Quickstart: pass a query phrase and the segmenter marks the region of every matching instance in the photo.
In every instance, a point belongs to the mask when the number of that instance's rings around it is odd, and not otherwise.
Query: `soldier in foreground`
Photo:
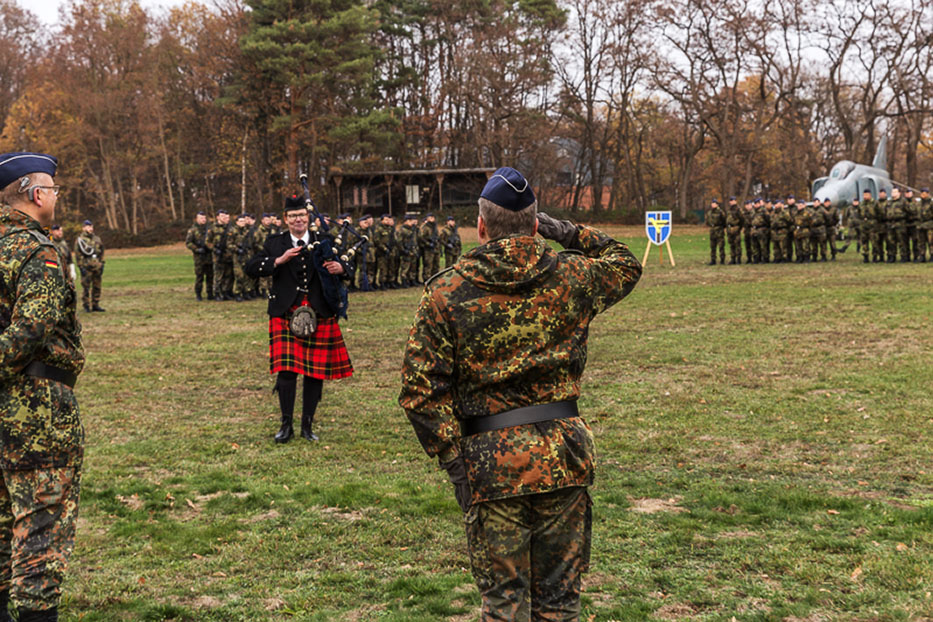
[[[536,214],[536,200],[529,182],[515,169],[501,168],[488,180],[479,200],[478,236],[481,244],[427,283],[409,338],[402,368],[402,388],[399,400],[428,456],[436,457],[454,485],[456,498],[463,511],[473,574],[483,598],[483,621],[579,620],[581,576],[588,568],[592,519],[587,487],[593,482],[595,456],[592,432],[578,413],[579,381],[585,367],[588,327],[594,317],[629,294],[639,279],[643,268],[625,245],[592,228]],[[536,232],[574,252],[558,253],[534,237]]]
[[[202,288],[205,281],[208,300],[213,300],[214,296],[213,287],[213,259],[207,244],[207,236],[209,228],[207,224],[207,215],[201,210],[195,217],[195,222],[187,231],[185,245],[193,253],[195,276],[195,294],[198,301],[202,301]]]
[[[0,622],[10,622],[9,605],[14,604],[20,622],[56,622],[62,582],[73,547],[78,504],[84,433],[73,388],[85,361],[76,311],[76,293],[73,281],[65,276],[60,255],[42,229],[52,224],[59,187],[52,184],[58,160],[45,154],[15,153],[0,155],[0,377],[0,436],[4,440],[0,448]]]
[[[89,220],[84,220],[82,232],[76,240],[76,263],[81,274],[82,296],[83,307],[84,311],[90,311],[101,312],[106,311],[99,305],[101,294],[102,276],[104,269],[104,247],[102,241],[94,232],[93,223]]]

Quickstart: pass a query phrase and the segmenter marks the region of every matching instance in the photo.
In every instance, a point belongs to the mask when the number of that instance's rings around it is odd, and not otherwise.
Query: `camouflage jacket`
[[[60,254],[63,265],[66,266],[73,263],[72,254],[66,240],[64,239],[56,239],[52,238],[52,242],[53,244]]]
[[[273,234],[271,227],[260,224],[255,230],[253,238],[253,247],[251,256],[254,256],[264,248],[265,242],[268,237]]]
[[[862,200],[858,207],[858,218],[861,225],[871,226],[877,223],[877,216],[875,202],[872,198],[867,200]]]
[[[770,215],[764,207],[761,207],[756,209],[750,221],[754,229],[763,230],[769,230],[770,226]]]
[[[436,222],[424,222],[419,229],[418,243],[422,253],[438,252],[438,240],[439,236]]]
[[[726,224],[724,213],[720,207],[707,209],[705,216],[705,224],[715,230],[722,230]]]
[[[388,255],[396,251],[396,245],[395,230],[394,226],[381,223],[375,224],[373,236],[373,240],[377,253],[381,256]]]
[[[459,253],[462,249],[462,243],[457,226],[446,225],[440,229],[439,238],[441,245],[445,248],[447,252]]]
[[[810,209],[811,215],[811,221],[810,228],[816,231],[825,228],[826,223],[825,216],[822,206],[815,206]]]
[[[75,253],[76,265],[83,270],[87,269],[98,270],[103,267],[104,259],[104,249],[103,244],[99,236],[82,231],[82,233],[76,238],[75,247]]]
[[[726,211],[726,223],[729,233],[732,234],[738,233],[744,223],[744,218],[741,209],[737,206],[730,206]]]
[[[426,453],[444,462],[462,454],[465,460],[474,503],[592,483],[595,457],[592,433],[581,417],[518,426],[462,437],[458,420],[487,416],[525,406],[578,399],[586,360],[588,326],[595,316],[628,295],[640,277],[642,267],[626,246],[593,228],[578,225],[572,251],[557,253],[540,240],[524,235],[495,240],[470,251],[454,266],[438,274],[426,285],[409,338],[402,366],[402,389],[399,399]]]
[[[233,260],[235,245],[232,240],[234,232],[235,225],[232,224],[222,225],[216,222],[209,228],[206,239],[208,247],[217,261],[229,262]]]
[[[193,224],[187,231],[185,243],[186,247],[200,259],[210,259],[211,255],[207,245],[207,236],[209,229],[209,225],[205,223],[204,225]]]
[[[418,240],[419,236],[417,226],[402,225],[397,232],[397,239],[403,256],[418,257]]]
[[[885,212],[885,220],[889,227],[899,229],[906,228],[907,224],[906,220],[907,216],[906,208],[907,200],[904,196],[897,199],[888,200]]]
[[[790,213],[784,206],[774,209],[770,223],[772,231],[786,231],[793,228],[795,225],[793,216]]]
[[[36,220],[21,212],[2,205],[0,209],[0,389],[0,469],[29,469],[77,466],[82,460],[84,435],[73,391],[64,385],[47,379],[24,375],[22,371],[30,362],[39,361],[77,374],[81,372],[85,358],[80,336],[81,328],[76,313],[76,296],[74,284],[64,273],[59,254]]]
[[[920,206],[918,202],[912,198],[903,197],[903,208],[905,216],[905,222],[908,227],[916,227],[919,221],[920,215]]]
[[[919,228],[924,230],[933,229],[933,199],[929,198],[922,198],[918,209],[919,213]]]
[[[253,252],[252,248],[253,244],[252,233],[251,229],[247,226],[243,226],[233,225],[228,243],[232,246],[232,250],[235,261],[243,264],[253,257]]]

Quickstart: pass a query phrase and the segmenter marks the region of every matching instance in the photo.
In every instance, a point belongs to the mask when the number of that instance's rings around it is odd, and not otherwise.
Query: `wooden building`
[[[496,168],[472,168],[464,169],[385,170],[381,171],[347,172],[332,171],[329,181],[334,184],[338,199],[337,212],[350,212],[356,215],[369,213],[378,218],[382,213],[390,213],[398,217],[409,211],[422,213],[429,212],[441,212],[446,208],[475,205],[485,184]]]

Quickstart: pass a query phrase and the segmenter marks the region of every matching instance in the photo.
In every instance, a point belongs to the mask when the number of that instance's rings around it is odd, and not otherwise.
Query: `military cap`
[[[61,229],[61,226],[58,224],[53,224],[50,229],[53,230],[57,230]]]
[[[713,198],[710,202],[712,204],[719,204],[719,201],[717,199]]]
[[[290,210],[299,209],[305,207],[305,202],[303,197],[300,197],[296,194],[294,194],[285,198],[284,207],[285,211]]]
[[[405,213],[404,218],[406,220],[417,220],[418,216],[418,214],[416,213],[409,212]]]
[[[521,211],[534,203],[536,199],[530,184],[520,172],[511,167],[503,167],[496,170],[487,182],[482,191],[480,197],[488,200],[498,206],[511,211]]]
[[[456,221],[456,218],[452,215],[448,215],[446,219],[448,222],[451,221]]]
[[[927,187],[923,187],[919,190],[922,192],[929,192],[929,188]]]
[[[372,215],[368,214],[364,214],[358,218],[358,223],[361,223],[370,219],[372,219]]]
[[[351,217],[350,213],[347,213],[346,212],[339,214],[338,217],[339,220],[343,220]]]
[[[867,188],[863,190],[863,194],[870,194],[871,192],[871,190]]]
[[[202,216],[207,214],[203,211],[198,211],[196,215],[201,216]]]
[[[432,217],[435,215],[431,212],[427,212],[425,215],[425,218]]]
[[[391,218],[393,214],[389,213],[383,213],[381,216],[382,219],[389,218]]]
[[[907,193],[913,193],[913,189],[911,188],[906,188],[904,192]]]
[[[823,200],[824,203],[829,202],[831,202],[831,199],[828,197],[824,197]]]
[[[884,193],[886,194],[887,192],[885,188],[880,188],[879,191],[879,193]]]
[[[795,199],[794,195],[790,194],[786,197],[788,199],[786,200]]]
[[[0,189],[4,188],[19,179],[32,173],[46,173],[53,177],[56,173],[58,161],[55,157],[47,154],[27,152],[14,152],[0,155]]]
[[[736,201],[736,197],[734,196],[730,196],[729,199],[729,201]]]
[[[226,214],[228,214],[228,210],[222,208],[217,211],[217,215]]]

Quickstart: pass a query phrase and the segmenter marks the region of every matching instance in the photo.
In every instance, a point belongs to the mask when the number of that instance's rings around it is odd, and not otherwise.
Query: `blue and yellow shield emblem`
[[[669,211],[646,212],[646,230],[647,236],[651,242],[656,245],[661,245],[668,241],[671,232],[672,212]]]

